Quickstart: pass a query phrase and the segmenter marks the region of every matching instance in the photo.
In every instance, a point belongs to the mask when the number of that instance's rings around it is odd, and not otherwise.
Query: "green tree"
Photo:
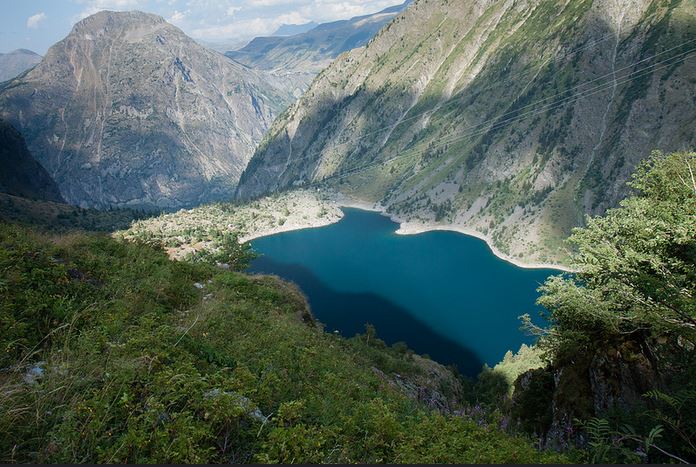
[[[667,157],[656,151],[649,159],[639,166],[629,184],[636,192],[622,202],[620,207],[609,211],[602,217],[587,218],[587,227],[575,229],[569,240],[577,248],[572,260],[576,274],[552,277],[541,288],[542,296],[538,302],[548,310],[548,319],[553,325],[541,344],[556,357],[599,346],[618,337],[630,336],[634,339],[647,340],[660,336],[675,336],[682,347],[696,344],[696,302],[693,295],[696,282],[696,183],[694,177],[696,153],[674,153]]]
[[[239,243],[237,232],[224,232],[214,241],[215,247],[212,249],[205,249],[194,253],[190,259],[195,262],[206,262],[212,264],[227,264],[232,270],[239,271],[243,271],[248,268],[252,260],[256,258],[256,254],[251,247],[250,242]]]
[[[664,460],[696,459],[695,441],[696,423],[691,402],[696,391],[696,301],[693,296],[696,282],[696,153],[675,153],[666,156],[656,152],[637,168],[629,185],[634,191],[618,208],[607,211],[604,216],[588,218],[586,227],[575,229],[569,240],[576,247],[572,262],[576,273],[552,277],[541,287],[539,303],[547,310],[548,329],[535,328],[525,316],[527,326],[541,335],[538,345],[554,367],[572,367],[578,356],[609,354],[607,350],[621,348],[621,358],[628,363],[641,353],[660,377],[654,383],[660,390],[645,394],[641,403],[621,412],[617,418],[637,425],[593,438],[593,456],[600,460],[608,456],[619,460],[628,443],[635,450],[635,443],[644,443],[642,451],[647,457],[650,446]]]

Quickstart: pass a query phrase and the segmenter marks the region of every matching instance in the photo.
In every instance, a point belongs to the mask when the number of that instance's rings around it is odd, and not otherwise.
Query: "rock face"
[[[158,16],[137,12],[101,12],[78,23],[66,38],[52,47],[42,62],[27,74],[0,86],[0,115],[21,131],[31,152],[55,180],[67,202],[87,207],[129,206],[147,208],[176,208],[229,197],[258,142],[278,111],[287,103],[289,98],[257,73],[204,48]]]
[[[0,192],[31,199],[61,202],[63,201],[57,186],[45,170],[30,154],[20,133],[7,122],[0,120]]]
[[[562,448],[574,443],[583,443],[583,433],[576,424],[577,419],[587,420],[592,417],[602,417],[616,409],[630,410],[646,399],[641,396],[651,390],[660,388],[663,384],[661,374],[654,362],[646,356],[646,352],[632,343],[627,343],[599,351],[593,355],[582,355],[574,361],[555,367],[535,369],[522,374],[516,381],[511,410],[514,419],[519,420],[527,431],[543,438],[547,447]]]
[[[625,183],[636,164],[654,149],[679,150],[696,145],[696,55],[696,3],[683,0],[594,0],[417,0],[364,47],[339,56],[316,80],[306,94],[274,124],[243,175],[236,195],[243,200],[290,187],[321,183],[367,202],[378,202],[399,219],[471,229],[483,234],[503,255],[528,262],[562,262],[565,256],[562,241],[574,226],[583,224],[585,214],[598,214],[617,203],[626,193]]]
[[[401,393],[409,398],[420,402],[430,409],[444,414],[461,415],[465,413],[464,390],[460,380],[453,374],[451,370],[438,363],[414,354],[413,360],[421,369],[423,374],[415,376],[404,376],[396,373],[392,374],[387,374],[373,366],[372,371],[389,387]]]
[[[0,54],[0,83],[16,77],[38,64],[41,60],[41,56],[29,50],[23,49],[19,49],[9,53]]]
[[[277,75],[290,79],[298,96],[306,90],[316,75],[329,65],[333,59],[342,53],[365,45],[386,24],[407,7],[412,1],[408,0],[403,4],[388,8],[377,13],[329,23],[319,24],[309,30],[299,32],[289,36],[283,34],[293,30],[288,27],[280,28],[274,36],[256,38],[240,50],[228,51],[225,55],[240,63],[251,67],[269,71]]]

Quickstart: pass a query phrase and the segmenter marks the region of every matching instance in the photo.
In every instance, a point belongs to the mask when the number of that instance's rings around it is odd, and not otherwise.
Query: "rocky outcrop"
[[[417,355],[412,355],[413,362],[420,370],[419,374],[404,375],[398,374],[387,374],[374,366],[372,370],[387,386],[413,400],[420,402],[426,407],[444,414],[463,414],[466,408],[464,402],[464,390],[460,381],[449,369],[438,363]]]
[[[105,12],[87,18],[77,24],[66,38],[52,47],[41,63],[28,73],[0,86],[0,116],[14,125],[25,137],[30,151],[55,180],[67,202],[85,207],[109,207],[176,208],[229,197],[257,144],[278,111],[282,109],[290,97],[268,82],[263,76],[202,47],[160,17],[138,12]]]
[[[0,192],[31,199],[59,202],[63,201],[57,186],[46,171],[30,154],[20,133],[5,121],[0,120]]]
[[[696,108],[693,104],[696,97],[696,4],[687,1],[643,0],[620,1],[566,0],[559,2],[547,0],[422,0],[414,2],[364,47],[339,56],[318,78],[303,97],[275,122],[242,177],[237,193],[240,200],[297,186],[327,185],[366,202],[379,202],[391,214],[405,221],[473,230],[486,237],[503,256],[529,263],[561,263],[566,256],[562,240],[590,214],[599,214],[625,197],[626,183],[636,164],[656,149],[671,151],[696,146]]]
[[[657,367],[645,353],[633,343],[627,342],[621,345],[600,351],[590,356],[579,355],[574,361],[552,367],[531,370],[521,375],[516,381],[512,401],[511,413],[515,422],[527,431],[541,437],[548,447],[564,448],[573,443],[584,443],[582,430],[577,425],[577,420],[587,420],[593,417],[602,417],[614,410],[629,410],[644,402],[642,395],[651,390],[660,388],[663,383]]]
[[[19,49],[8,53],[0,53],[0,83],[16,77],[37,65],[41,60],[41,56],[29,50],[23,49]]]

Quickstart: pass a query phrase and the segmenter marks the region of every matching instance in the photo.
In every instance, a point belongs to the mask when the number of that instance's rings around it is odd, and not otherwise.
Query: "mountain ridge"
[[[0,83],[14,78],[20,75],[39,63],[41,59],[40,55],[30,50],[21,48],[7,53],[0,53]]]
[[[301,24],[284,24],[279,27],[273,32],[272,36],[289,36],[306,32],[314,28],[320,24],[312,21],[305,23]]]
[[[358,16],[348,19],[318,24],[310,30],[292,35],[276,35],[257,37],[240,49],[226,52],[226,56],[233,60],[253,68],[264,70],[286,77],[295,77],[302,93],[306,90],[316,75],[329,65],[337,56],[346,51],[363,46],[368,41],[397,14],[407,8],[412,0],[406,0],[403,4],[393,6],[372,14]]]
[[[56,184],[42,166],[32,157],[27,148],[23,136],[11,125],[0,118],[0,192],[16,196],[37,200],[51,201],[61,203],[63,199]]]

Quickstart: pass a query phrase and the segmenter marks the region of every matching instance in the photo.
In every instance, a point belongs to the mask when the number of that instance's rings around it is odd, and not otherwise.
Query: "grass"
[[[33,200],[0,193],[0,221],[25,224],[44,230],[49,230],[57,232],[63,232],[78,229],[107,232],[115,230],[128,228],[133,220],[148,218],[151,214],[142,211],[129,209],[121,209],[106,211],[101,211],[93,209],[86,209],[57,202]]]
[[[563,456],[535,450],[530,441],[503,433],[496,426],[467,417],[438,413],[406,395],[394,381],[394,372],[417,386],[432,379],[425,362],[400,346],[388,348],[371,333],[348,340],[325,332],[312,316],[300,291],[274,277],[248,276],[202,263],[172,262],[162,251],[142,243],[119,241],[102,234],[41,234],[25,227],[0,224],[0,290],[2,369],[0,376],[0,462],[206,462],[563,462]],[[428,382],[430,389],[454,398],[453,382]],[[32,371],[40,375],[32,381],[26,377]]]

